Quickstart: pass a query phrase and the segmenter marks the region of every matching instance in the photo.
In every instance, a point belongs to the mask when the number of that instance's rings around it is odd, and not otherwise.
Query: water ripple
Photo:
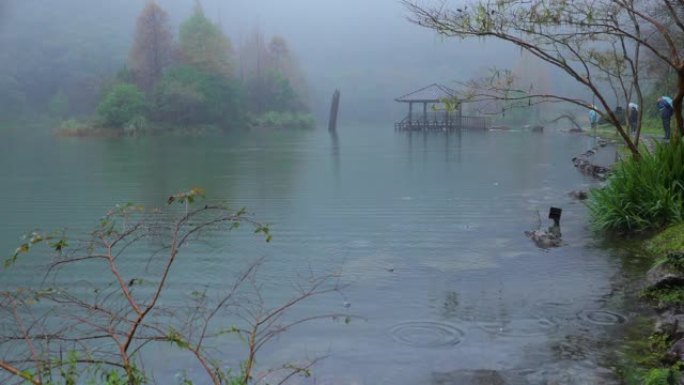
[[[592,324],[605,326],[621,324],[626,322],[627,318],[620,314],[613,312],[605,310],[585,310],[578,313],[578,318],[581,320]]]
[[[428,321],[410,321],[393,326],[390,330],[390,335],[398,342],[407,345],[417,347],[439,347],[456,345],[460,343],[465,335],[463,331],[452,325],[438,322]]]
[[[516,319],[504,321],[486,322],[482,322],[478,324],[478,327],[488,333],[493,334],[510,337],[524,337],[544,335],[549,333],[557,328],[558,324],[551,320],[546,318],[532,318],[530,319]]]

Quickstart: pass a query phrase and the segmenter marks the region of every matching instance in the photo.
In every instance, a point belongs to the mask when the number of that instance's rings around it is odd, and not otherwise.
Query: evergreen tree
[[[232,46],[230,41],[216,25],[206,18],[199,2],[195,7],[193,15],[180,26],[180,46],[182,57],[184,62],[206,72],[228,76],[233,75],[232,54]]]
[[[190,124],[214,124],[226,129],[240,124],[243,120],[240,102],[243,98],[236,81],[219,74],[203,71],[193,66],[178,66],[169,71],[158,85],[156,98],[158,119],[170,123]]]

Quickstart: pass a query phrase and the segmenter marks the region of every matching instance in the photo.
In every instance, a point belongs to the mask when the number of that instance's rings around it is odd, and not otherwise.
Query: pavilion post
[[[428,120],[427,117],[427,102],[424,102],[423,105],[423,124],[426,124]]]
[[[409,125],[412,125],[413,123],[413,102],[409,102],[409,116],[408,114]]]

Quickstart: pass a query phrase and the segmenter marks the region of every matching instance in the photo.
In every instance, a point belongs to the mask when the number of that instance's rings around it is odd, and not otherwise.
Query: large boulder
[[[576,157],[572,158],[572,161],[575,167],[583,173],[583,174],[592,176],[600,180],[605,180],[607,177],[610,171],[608,168],[601,166],[595,164],[591,162],[591,158],[596,154],[596,151],[592,149],[585,152]]]
[[[573,199],[578,200],[584,200],[588,199],[588,194],[586,191],[578,190],[574,190],[567,194]]]
[[[560,232],[548,230],[549,231],[537,230],[531,231],[525,231],[525,235],[533,241],[537,247],[544,249],[555,248],[562,246],[563,244]]]
[[[684,339],[680,339],[674,343],[668,352],[668,356],[669,355],[674,359],[678,360],[679,361],[684,361]]]
[[[681,269],[676,269],[670,265],[671,261],[669,260],[664,263],[659,263],[647,272],[645,283],[646,286],[642,292],[647,299],[654,303],[656,310],[661,311],[673,310],[681,314],[684,309],[684,274]]]
[[[647,272],[646,279],[646,284],[648,288],[653,289],[669,286],[677,286],[681,285],[684,286],[684,275],[668,266],[667,264],[662,263],[656,265]]]
[[[538,125],[527,125],[523,126],[523,129],[533,132],[543,132],[544,130],[544,126]]]
[[[663,334],[672,339],[678,339],[684,336],[684,315],[671,310],[668,310],[658,316],[654,328],[654,333]]]

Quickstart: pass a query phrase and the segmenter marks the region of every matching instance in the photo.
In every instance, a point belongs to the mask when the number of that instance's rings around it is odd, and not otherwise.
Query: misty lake
[[[211,240],[215,247],[205,253],[186,257],[173,272],[168,301],[206,286],[218,287],[253,259],[267,257],[259,277],[264,283],[264,297],[281,301],[306,271],[341,272],[342,293],[314,299],[296,310],[299,314],[350,313],[352,321],[322,320],[288,331],[264,349],[258,363],[264,368],[313,357],[326,356],[301,383],[390,385],[479,383],[476,378],[502,378],[509,384],[582,384],[610,382],[606,344],[630,318],[618,288],[626,273],[616,252],[600,247],[588,228],[587,208],[567,195],[570,190],[590,188],[595,182],[577,172],[569,159],[591,147],[593,138],[564,133],[484,132],[395,134],[391,127],[340,127],[338,138],[332,138],[325,130],[292,132],[255,132],[206,138],[129,138],[109,140],[23,139],[7,135],[0,143],[0,177],[2,181],[0,248],[7,255],[18,245],[21,234],[36,228],[90,229],[113,204],[131,201],[162,207],[170,194],[200,185],[210,198],[225,199],[235,208],[244,207],[271,226],[273,241],[268,245],[247,230],[237,230],[226,239]],[[522,232],[537,228],[540,214],[545,228],[549,206],[563,207],[562,230],[566,246],[548,251],[538,249]],[[160,349],[151,359],[160,383],[173,383],[178,373],[198,370],[170,349]],[[3,287],[37,283],[42,278],[29,268],[23,266],[0,275]],[[240,343],[224,349],[236,364],[246,352]],[[84,278],[73,277],[75,287]]]

